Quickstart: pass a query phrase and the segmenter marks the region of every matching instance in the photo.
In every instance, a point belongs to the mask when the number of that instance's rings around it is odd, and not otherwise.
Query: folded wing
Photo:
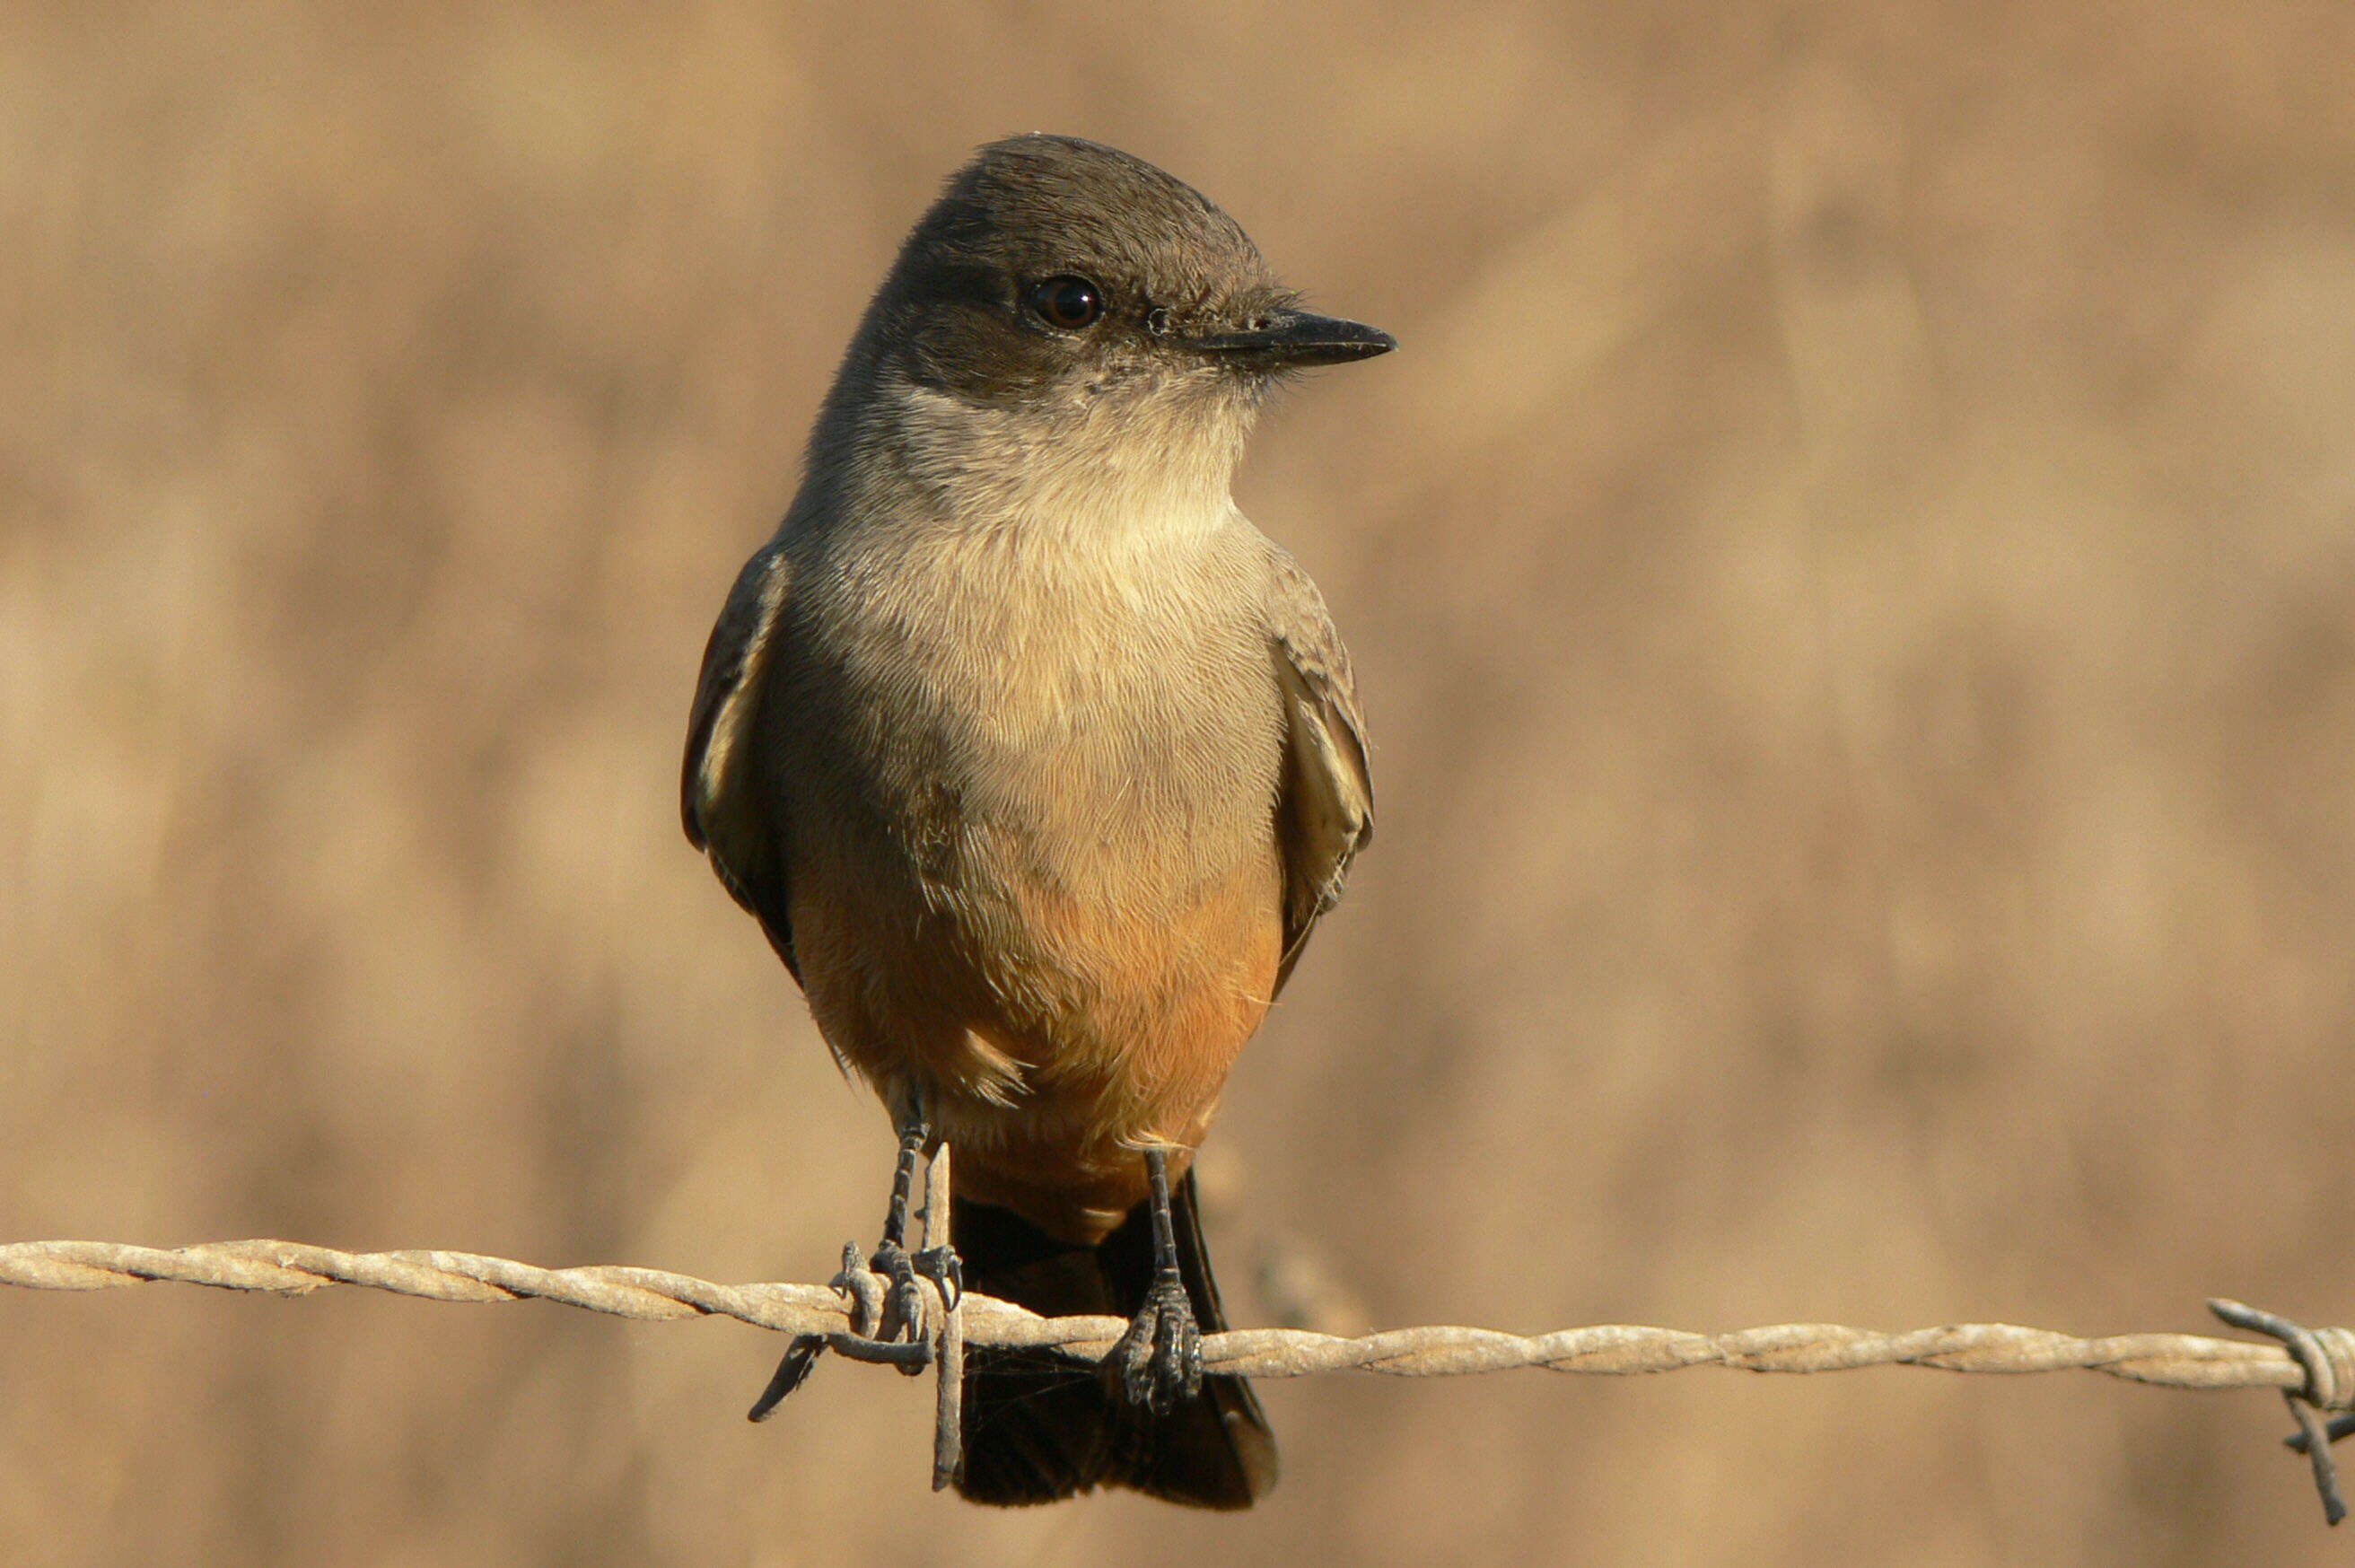
[[[1338,900],[1354,857],[1370,839],[1373,827],[1372,796],[1362,722],[1348,656],[1316,586],[1288,556],[1276,550],[1270,603],[1270,629],[1275,668],[1285,699],[1285,753],[1277,805],[1277,836],[1286,864],[1284,952],[1276,983],[1280,992],[1318,918]]]
[[[789,872],[783,837],[783,799],[763,781],[753,741],[773,684],[766,677],[790,591],[790,568],[780,545],[773,542],[748,560],[710,635],[693,705],[682,776],[682,813],[687,837],[707,853],[717,874],[737,901],[756,917],[791,973],[801,979],[789,922]]]

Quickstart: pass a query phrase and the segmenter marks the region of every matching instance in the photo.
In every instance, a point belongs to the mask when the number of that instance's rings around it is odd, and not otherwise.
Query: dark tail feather
[[[1273,1436],[1247,1382],[1238,1376],[1207,1376],[1199,1396],[1157,1416],[1126,1402],[1110,1371],[1073,1365],[1040,1352],[970,1351],[964,1396],[964,1465],[955,1485],[967,1499],[1001,1506],[1049,1502],[1101,1486],[1126,1487],[1178,1504],[1223,1509],[1246,1509],[1273,1488],[1278,1471]],[[1092,1248],[1057,1242],[1006,1209],[956,1199],[953,1232],[968,1287],[1049,1315],[1133,1316],[1144,1301],[1154,1275],[1149,1205],[1140,1204],[1106,1241]],[[1180,1265],[1196,1317],[1206,1336],[1226,1327],[1200,1235],[1194,1179],[1190,1171],[1172,1194]]]

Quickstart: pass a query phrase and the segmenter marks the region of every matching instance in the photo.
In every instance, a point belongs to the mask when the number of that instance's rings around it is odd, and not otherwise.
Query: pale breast
[[[1206,1104],[1266,1004],[1281,920],[1282,880],[1273,818],[1281,749],[1281,697],[1252,589],[1256,535],[1244,534],[1095,556],[975,532],[906,544],[872,536],[804,575],[780,669],[794,722],[766,735],[792,837],[794,936],[814,1011],[838,1053],[879,1081],[911,1069],[966,1087],[980,1099],[1022,1100],[1029,1128],[1068,1116],[1074,1136],[1125,1136],[1106,1121],[1186,1119]],[[1184,1088],[1168,1062],[1199,1056],[1208,1080]],[[1139,1093],[1168,1105],[1111,1104]]]
[[[914,545],[870,539],[832,566],[833,600],[813,629],[837,699],[806,741],[827,754],[810,763],[873,811],[900,840],[913,871],[943,900],[986,893],[992,880],[1150,912],[1223,876],[1268,843],[1281,746],[1281,699],[1240,539],[1127,541],[1126,548],[1087,553],[1007,530],[935,537]]]

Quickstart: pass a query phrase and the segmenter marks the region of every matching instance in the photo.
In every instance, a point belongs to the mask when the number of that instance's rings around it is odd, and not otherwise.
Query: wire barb
[[[962,1411],[964,1341],[964,1299],[960,1282],[952,1296],[944,1293],[938,1342],[935,1442],[932,1489],[939,1492],[952,1485],[962,1464]],[[936,1255],[952,1255],[951,1150],[944,1143],[934,1150],[928,1167],[924,1214],[926,1251]]]
[[[2326,1424],[2319,1412],[2347,1410],[2355,1403],[2355,1333],[2344,1328],[2309,1329],[2273,1313],[2226,1298],[2212,1298],[2208,1304],[2212,1313],[2226,1323],[2279,1339],[2303,1373],[2302,1386],[2283,1389],[2283,1396],[2299,1430],[2284,1439],[2285,1445],[2307,1456],[2328,1525],[2337,1526],[2349,1512],[2339,1488],[2331,1444],[2355,1429],[2355,1421],[2344,1414]]]

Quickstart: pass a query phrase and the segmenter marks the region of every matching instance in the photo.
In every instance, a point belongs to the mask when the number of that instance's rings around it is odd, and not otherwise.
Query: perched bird
[[[955,1148],[954,1230],[965,1284],[1046,1314],[1114,1313],[1134,1325],[1100,1375],[1009,1354],[976,1354],[965,1394],[962,1493],[984,1503],[1032,1503],[1109,1484],[1199,1507],[1246,1508],[1274,1483],[1274,1443],[1245,1382],[1202,1373],[1198,1334],[1224,1327],[1201,1240],[1190,1166],[1231,1071],[1372,831],[1366,745],[1348,659],[1316,588],[1236,509],[1230,485],[1257,409],[1285,372],[1388,352],[1388,334],[1305,311],[1233,219],[1187,185],[1122,151],[1075,138],[1026,134],[985,146],[914,228],[858,328],[808,443],[804,483],[775,536],[745,566],[710,637],[693,708],[682,783],[686,830],[799,981],[831,1051],[877,1090],[901,1132],[901,1156],[878,1267],[911,1296],[920,1269],[954,1288],[957,1260],[906,1252],[907,1196],[918,1156],[942,1141]],[[806,1373],[815,1345],[790,1351],[756,1418]]]

